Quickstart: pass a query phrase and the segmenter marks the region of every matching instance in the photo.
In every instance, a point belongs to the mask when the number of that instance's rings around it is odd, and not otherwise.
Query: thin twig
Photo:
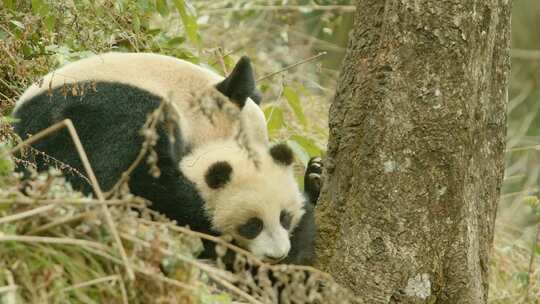
[[[539,151],[540,149],[540,145],[532,145],[534,146],[529,146],[517,147],[509,148],[505,150],[505,153],[515,152],[528,151],[534,150]]]
[[[512,113],[513,110],[518,106],[524,102],[530,95],[535,87],[534,82],[532,81],[527,81],[522,89],[517,95],[508,101],[507,109],[507,113]]]
[[[17,289],[17,286],[13,286],[9,285],[8,286],[4,286],[0,287],[0,294],[14,291]]]
[[[258,266],[264,266],[274,270],[297,270],[306,271],[317,274],[328,279],[333,280],[332,276],[326,273],[315,268],[309,266],[293,265],[270,265],[262,261],[257,257],[250,252],[244,249],[234,245],[226,241],[221,238],[203,233],[191,230],[187,228],[175,225],[171,223],[161,223],[148,220],[140,218],[140,221],[144,223],[155,225],[164,225],[170,229],[179,232],[211,241],[217,243],[245,256],[249,259],[250,263],[256,264]]]
[[[107,250],[107,247],[100,243],[95,242],[81,239],[53,237],[35,236],[8,235],[0,235],[0,242],[11,242],[9,241],[28,243],[38,243],[57,244],[72,245],[84,247],[90,247],[97,248],[103,250]]]
[[[129,304],[129,302],[126,288],[125,283],[121,275],[118,275],[119,279],[119,284],[121,292],[122,298],[122,303],[125,304]]]
[[[249,6],[229,8],[211,9],[205,10],[206,13],[213,14],[218,14],[241,11],[297,11],[301,12],[322,11],[331,11],[352,12],[356,9],[354,5],[293,5],[252,5],[254,6]]]
[[[192,292],[199,292],[197,287],[184,284],[176,280],[171,279],[164,276],[153,273],[141,267],[136,265],[132,265],[134,270],[139,273],[143,274],[150,277],[162,282],[184,289],[186,289]],[[122,261],[105,252],[101,251],[97,251],[92,248],[87,248],[87,251],[120,265],[123,265]]]
[[[195,259],[190,259],[183,256],[179,254],[176,254],[169,250],[164,248],[159,248],[159,251],[164,254],[171,256],[174,256],[185,262],[193,265],[206,272],[210,278],[236,294],[250,303],[255,304],[263,304],[257,300],[250,295],[235,286],[229,282],[225,281],[220,275],[220,273],[213,268],[208,265],[199,262]],[[121,233],[121,236],[126,239],[147,248],[152,248],[152,245],[150,243],[125,233]]]
[[[88,211],[86,212],[77,214],[73,216],[67,216],[58,220],[50,222],[44,225],[38,227],[25,234],[27,235],[38,235],[51,229],[57,226],[62,225],[81,220],[96,213],[98,211]]]
[[[215,278],[218,276],[222,276],[215,269],[208,265],[204,263],[202,263],[198,260],[194,258],[189,258],[177,253],[176,254],[169,250],[164,248],[159,248],[160,252],[166,255],[173,256],[177,257],[180,260],[184,262],[192,265],[206,272],[210,277]],[[150,243],[126,233],[121,233],[121,237],[127,240],[147,248],[152,248],[152,245]]]
[[[226,66],[224,60],[225,56],[221,48],[218,48],[216,52],[218,57],[218,62],[219,62],[221,66],[225,77],[229,76],[228,75],[227,67]]]
[[[254,298],[250,295],[232,284],[218,277],[213,276],[212,279],[223,286],[224,287],[235,293],[246,300],[250,303],[255,304],[262,304],[261,302]]]
[[[14,99],[9,97],[1,92],[0,91],[0,96],[4,98],[9,104],[10,105],[14,105],[15,103]]]
[[[520,191],[513,192],[507,193],[501,195],[501,198],[505,199],[506,198],[519,195],[530,195],[535,193],[539,191],[540,189],[536,188],[528,188]]]
[[[200,292],[199,291],[200,287],[196,286],[191,286],[187,284],[185,284],[177,280],[172,279],[165,276],[156,274],[149,271],[141,267],[134,267],[136,271],[137,271],[150,277],[177,287],[188,290],[194,293]]]
[[[262,261],[254,255],[248,251],[232,244],[218,237],[199,232],[191,230],[187,228],[179,226],[169,223],[162,223],[151,221],[144,219],[140,219],[140,221],[148,224],[157,225],[166,225],[169,229],[186,234],[200,238],[205,239],[224,246],[225,247],[243,255],[244,255],[260,266],[265,265]]]
[[[97,197],[101,201],[105,201],[104,195],[100,187],[96,177],[90,164],[88,158],[77,133],[71,120],[67,118],[64,122],[70,134],[78,152],[86,172],[92,184],[93,189]],[[125,250],[121,242],[117,229],[107,205],[103,204],[101,207],[104,214],[106,222],[114,239],[121,256],[128,275],[128,279],[133,280],[134,276],[133,270],[132,270]]]
[[[531,283],[532,274],[534,270],[534,267],[533,267],[536,254],[536,247],[538,243],[540,240],[540,224],[537,224],[536,234],[534,239],[532,243],[531,253],[528,267],[527,280],[527,285],[525,299],[525,303],[529,303],[529,291]]]
[[[1,288],[0,293],[8,293],[7,295],[2,298],[7,302],[5,303],[15,303],[16,301],[16,291],[18,287],[15,283],[15,281],[13,275],[10,271],[6,269],[4,272],[7,279],[8,285]]]
[[[57,131],[65,127],[68,131],[74,144],[87,174],[91,182],[91,184],[95,194],[100,201],[105,201],[105,198],[94,173],[82,144],[74,126],[70,119],[66,119],[51,126],[31,137],[25,140],[9,151],[9,154],[13,154],[26,145],[30,145],[36,141]],[[122,258],[127,273],[130,280],[134,279],[134,274],[130,264],[125,250],[121,242],[117,229],[107,205],[101,205],[105,218],[107,224]]]
[[[69,198],[63,199],[35,199],[23,197],[16,197],[18,198],[6,199],[0,199],[0,204],[10,204],[33,205],[41,205],[45,204],[60,205],[90,205],[88,206],[97,205],[125,205],[135,202],[131,200],[119,199],[112,199],[104,201],[97,200],[88,198],[84,198],[70,199]]]
[[[280,86],[276,101],[277,101],[275,105],[273,106],[272,107],[267,119],[266,122],[267,128],[274,114],[276,108],[281,104],[281,100],[284,90],[284,77],[282,77],[280,84]]]
[[[0,224],[8,223],[9,222],[18,220],[35,215],[41,213],[49,211],[55,208],[57,206],[53,205],[46,205],[23,212],[18,213],[2,217],[0,217]]]
[[[238,47],[226,53],[223,53],[221,58],[225,58],[241,50],[244,47]],[[210,62],[210,65],[213,65],[219,62],[219,58],[215,60]]]
[[[514,58],[523,59],[536,60],[540,60],[540,50],[536,50],[518,49],[512,49],[511,52],[511,57]]]
[[[109,276],[108,276],[83,282],[72,285],[72,286],[61,289],[60,292],[67,292],[78,289],[98,284],[117,281],[120,277],[117,275],[111,275]]]
[[[256,80],[258,82],[272,77],[276,75],[284,72],[302,64],[316,60],[321,57],[327,54],[327,52],[321,52],[316,55],[310,57],[295,63],[275,72],[265,75]]]
[[[7,155],[13,155],[23,147],[28,146],[37,141],[65,127],[65,125],[64,121],[55,124],[43,130],[32,136],[21,142],[17,145],[7,152]]]
[[[8,89],[10,89],[17,99],[20,95],[20,93],[14,88],[9,84],[2,78],[0,78],[0,82],[5,85]]]

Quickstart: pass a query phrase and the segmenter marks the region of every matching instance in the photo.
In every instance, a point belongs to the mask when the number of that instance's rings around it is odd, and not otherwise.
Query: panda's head
[[[291,247],[290,235],[304,214],[304,197],[299,190],[292,171],[293,154],[289,147],[284,144],[279,144],[269,147],[257,147],[251,153],[233,141],[214,143],[198,149],[183,159],[181,163],[181,170],[196,186],[205,203],[204,207],[215,231],[219,233],[232,235],[236,243],[264,260],[276,261],[286,257]],[[253,161],[251,154],[255,153],[258,161]]]

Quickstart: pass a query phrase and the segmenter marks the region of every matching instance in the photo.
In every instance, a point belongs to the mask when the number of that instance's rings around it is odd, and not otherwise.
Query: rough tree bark
[[[349,287],[366,303],[486,303],[488,291],[488,259],[493,239],[494,222],[504,169],[503,158],[506,116],[507,87],[509,72],[510,0],[358,0],[355,20],[335,99],[330,110],[330,136],[326,163],[327,180],[317,212],[320,233],[317,244],[318,266],[334,275],[343,284]]]

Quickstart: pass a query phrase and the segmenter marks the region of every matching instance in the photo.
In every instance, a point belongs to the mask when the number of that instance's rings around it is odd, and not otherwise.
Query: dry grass
[[[14,166],[5,148],[0,153],[5,165],[1,174],[0,211],[0,265],[4,271],[0,276],[0,301],[8,303],[40,303],[44,302],[95,303],[228,303],[233,300],[256,304],[274,302],[280,297],[284,299],[295,299],[300,303],[351,303],[355,301],[349,293],[334,282],[330,276],[309,267],[269,265],[263,263],[250,254],[220,239],[179,227],[147,208],[144,201],[126,193],[113,196],[110,202],[102,198],[98,200],[81,197],[80,193],[74,192],[55,169],[47,173],[36,174],[29,180],[21,180],[21,176],[12,172]],[[197,253],[202,249],[200,237],[217,242],[219,256],[218,263],[212,265],[196,259]],[[229,272],[222,260],[231,249],[235,254],[234,273]],[[107,216],[115,223],[114,227],[106,227]],[[121,237],[120,248],[114,238]],[[128,271],[134,271],[135,275],[131,276]],[[108,205],[107,213],[102,209]]]

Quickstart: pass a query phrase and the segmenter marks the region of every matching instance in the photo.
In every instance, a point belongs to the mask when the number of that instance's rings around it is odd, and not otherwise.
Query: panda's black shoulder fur
[[[49,92],[44,92],[25,101],[16,111],[18,121],[15,125],[15,131],[24,139],[29,134],[35,134],[53,124],[68,118],[72,120],[98,180],[103,190],[109,190],[134,160],[139,152],[143,141],[140,131],[149,114],[158,107],[162,99],[147,91],[125,84],[105,82],[77,83],[77,89],[86,88],[75,97],[72,93],[71,86],[54,88]],[[174,144],[169,140],[170,136],[162,124],[156,126],[159,138],[154,148],[158,155],[158,166],[162,174],[157,179],[150,175],[148,165],[144,161],[135,169],[130,179],[129,186],[134,195],[142,195],[153,203],[153,208],[175,220],[181,225],[190,225],[192,229],[208,233],[211,226],[201,207],[203,201],[193,184],[182,174],[177,165],[186,148],[178,126],[173,130]],[[34,143],[33,147],[84,173],[82,164],[67,131],[63,130],[49,136],[45,139]],[[80,176],[65,176],[72,184],[74,188],[85,193],[91,193],[91,186]],[[46,160],[37,155],[35,160],[39,171],[45,170],[48,164]],[[178,202],[183,202],[182,208],[178,208]]]
[[[304,207],[305,212],[299,223],[292,233],[291,242],[291,248],[287,258],[282,262],[286,264],[312,265],[315,259],[315,240],[317,232],[314,214],[316,205],[318,200],[322,185],[322,169],[323,165],[321,157],[313,157],[308,162],[304,176],[304,185],[305,189],[304,194],[305,198]]]
[[[284,264],[307,265],[312,265],[315,259],[314,245],[317,231],[314,216],[314,205],[309,201],[305,201],[305,212],[298,225],[294,230],[290,240],[291,244],[291,248],[286,258],[281,262]]]

